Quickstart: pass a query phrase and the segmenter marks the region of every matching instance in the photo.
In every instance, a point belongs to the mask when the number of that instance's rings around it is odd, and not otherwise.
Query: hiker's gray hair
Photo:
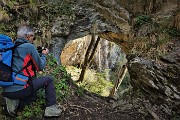
[[[32,29],[33,28],[28,27],[30,26],[24,25],[20,27],[19,26],[17,33],[17,37],[20,38],[24,38],[28,35],[34,35],[34,33]]]

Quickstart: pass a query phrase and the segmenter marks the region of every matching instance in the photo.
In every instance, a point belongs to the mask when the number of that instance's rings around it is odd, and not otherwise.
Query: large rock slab
[[[176,40],[175,42],[171,44],[172,51],[166,55],[162,56],[160,60],[162,61],[157,61],[149,60],[139,57],[135,57],[131,59],[129,59],[128,69],[131,77],[131,84],[141,89],[147,93],[154,98],[160,99],[162,103],[166,103],[172,107],[177,107],[179,106],[180,96],[180,41]]]

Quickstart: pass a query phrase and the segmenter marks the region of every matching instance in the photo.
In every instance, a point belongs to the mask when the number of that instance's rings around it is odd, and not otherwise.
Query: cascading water
[[[124,52],[123,54],[119,46],[113,43],[106,40],[101,40],[101,41],[98,47],[97,54],[95,59],[98,59],[98,62],[95,64],[98,64],[98,70],[101,70],[98,72],[104,72],[106,77],[106,80],[109,80],[110,78],[110,70],[116,68],[118,64],[119,65],[122,65],[126,63],[126,60]]]
[[[104,40],[104,60],[105,66],[104,64],[105,67],[104,68],[105,72],[104,70],[106,79],[107,80],[109,81],[109,62],[108,58],[109,50],[109,44],[107,43],[110,43],[106,40]]]
[[[98,47],[98,51],[96,52],[98,52],[97,56],[98,60],[98,69],[101,73],[102,69],[101,56],[101,44],[99,44]]]

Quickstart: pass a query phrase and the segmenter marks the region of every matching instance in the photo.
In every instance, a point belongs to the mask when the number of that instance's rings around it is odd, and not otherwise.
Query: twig
[[[81,108],[86,110],[90,113],[92,113],[89,109],[81,106],[69,104],[69,106],[74,107],[76,107]]]
[[[118,113],[123,111],[118,110],[114,110],[116,111],[113,111],[107,114],[113,114],[118,112]]]
[[[152,109],[150,109],[150,106],[149,108],[146,104],[145,107],[149,113],[153,116],[155,120],[160,120],[160,119],[157,114],[154,113]]]

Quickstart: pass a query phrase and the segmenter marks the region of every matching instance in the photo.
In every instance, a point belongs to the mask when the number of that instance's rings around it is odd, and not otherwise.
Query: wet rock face
[[[164,101],[169,103],[170,104],[176,104],[180,99],[180,52],[179,54],[180,48],[180,42],[178,41],[177,40],[174,44],[173,49],[170,53],[166,55],[161,58],[161,61],[157,62],[156,61],[146,60],[142,58],[138,57],[136,57],[130,60],[129,61],[128,67],[130,75],[132,79],[131,80],[133,86],[138,86],[152,96],[156,98],[160,98]]]

